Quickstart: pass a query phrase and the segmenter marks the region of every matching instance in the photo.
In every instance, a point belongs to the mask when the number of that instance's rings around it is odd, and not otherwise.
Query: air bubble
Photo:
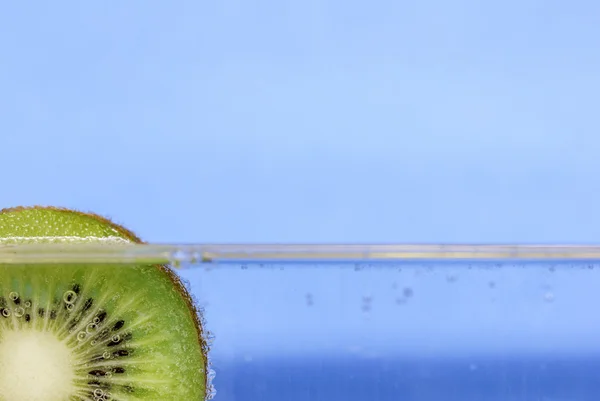
[[[191,255],[190,261],[192,264],[196,264],[201,261],[202,261],[202,256],[200,252],[193,252]]]
[[[77,337],[78,341],[84,341],[87,337],[87,333],[82,331],[78,333]]]
[[[544,294],[544,300],[547,302],[553,302],[555,300],[555,296],[553,292],[549,291]]]
[[[176,260],[181,261],[188,259],[188,256],[186,252],[182,250],[177,250],[172,253],[171,258],[172,260]]]
[[[95,324],[99,324],[100,322],[100,318],[98,317],[94,317],[93,322]]]
[[[306,301],[307,306],[312,306],[314,303],[313,295],[310,293],[308,293],[305,295]]]
[[[110,359],[111,355],[109,352],[105,351],[102,356],[103,356],[104,359]]]
[[[17,300],[19,298],[19,294],[16,292],[10,292],[9,294],[9,298],[13,301]]]
[[[206,400],[211,400],[215,397],[217,392],[212,382],[216,376],[216,372],[212,369],[209,369],[208,374],[208,382]]]
[[[23,308],[21,307],[17,307],[14,312],[14,313],[17,318],[19,318],[23,316],[25,312]]]
[[[105,373],[105,377],[107,378],[111,378],[112,376],[112,372],[108,371]]]
[[[6,309],[6,308],[2,310],[2,314],[4,317],[8,317],[12,314],[11,313],[10,309]]]
[[[102,397],[104,394],[103,390],[99,389],[95,389],[93,393],[95,397]]]
[[[95,346],[97,343],[97,341],[95,340],[93,340],[89,343],[93,346]]]
[[[75,308],[74,304],[67,304],[67,310],[71,311],[74,310],[74,306]]]
[[[208,389],[207,393],[206,400],[211,400],[216,396],[217,392],[214,386],[211,384]]]
[[[77,297],[77,293],[71,290],[67,291],[63,294],[63,301],[67,304],[74,304]]]
[[[362,306],[361,308],[363,312],[369,312],[371,309],[372,302],[373,298],[370,296],[363,296],[362,301]]]
[[[86,328],[86,332],[89,334],[95,333],[97,329],[97,325],[93,323],[89,324],[88,324]]]
[[[111,338],[112,342],[115,342],[116,343],[120,341],[120,337],[117,333],[117,335],[115,335]]]
[[[213,345],[215,338],[215,336],[213,332],[207,331],[205,335],[205,339],[208,345],[211,346]]]
[[[32,304],[31,301],[26,301],[24,304],[25,308],[30,308]]]
[[[179,251],[172,252],[170,260],[171,260],[171,264],[176,268],[180,268],[182,264],[183,263],[189,261],[191,257],[188,253],[182,250],[177,250]]]

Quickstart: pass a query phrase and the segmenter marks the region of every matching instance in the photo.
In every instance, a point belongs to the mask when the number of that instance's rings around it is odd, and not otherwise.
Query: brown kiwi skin
[[[203,329],[200,317],[200,312],[196,306],[191,296],[178,275],[167,265],[156,264],[155,266],[167,276],[177,291],[184,299],[193,318],[197,333],[198,339],[204,359],[204,370],[205,392],[209,392],[208,371],[208,345],[205,340],[203,333]],[[0,214],[12,212],[11,213],[34,209],[37,210],[50,210],[75,214],[85,217],[91,218],[114,229],[125,238],[136,244],[147,244],[130,230],[118,224],[107,218],[91,212],[83,212],[67,208],[59,207],[33,205],[35,206],[21,206],[1,209]]]

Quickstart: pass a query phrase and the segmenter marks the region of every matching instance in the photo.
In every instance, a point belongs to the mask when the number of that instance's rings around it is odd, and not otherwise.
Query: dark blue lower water
[[[217,401],[247,401],[251,400],[274,401],[450,401],[600,401],[600,357],[571,359],[562,358],[531,358],[527,359],[503,358],[433,361],[435,360],[368,359],[254,360],[250,362],[223,362],[215,361]]]

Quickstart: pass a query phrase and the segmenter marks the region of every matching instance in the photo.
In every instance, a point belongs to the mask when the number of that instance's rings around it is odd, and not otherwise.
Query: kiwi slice
[[[170,267],[162,265],[92,264],[0,265],[0,401],[108,401],[201,401],[209,397],[207,345],[203,334],[202,319],[184,285]],[[106,243],[141,242],[132,232],[100,216],[59,208],[33,207],[0,210],[0,244],[101,242]]]

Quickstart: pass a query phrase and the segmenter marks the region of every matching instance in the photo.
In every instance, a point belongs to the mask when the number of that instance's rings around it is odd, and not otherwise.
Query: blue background
[[[129,226],[146,240],[168,242],[597,242],[600,237],[599,176],[600,4],[592,1],[507,1],[499,3],[468,1],[286,1],[161,2],[149,1],[39,3],[34,6],[12,2],[2,5],[0,16],[0,167],[4,175],[0,205],[53,204],[99,212]]]

